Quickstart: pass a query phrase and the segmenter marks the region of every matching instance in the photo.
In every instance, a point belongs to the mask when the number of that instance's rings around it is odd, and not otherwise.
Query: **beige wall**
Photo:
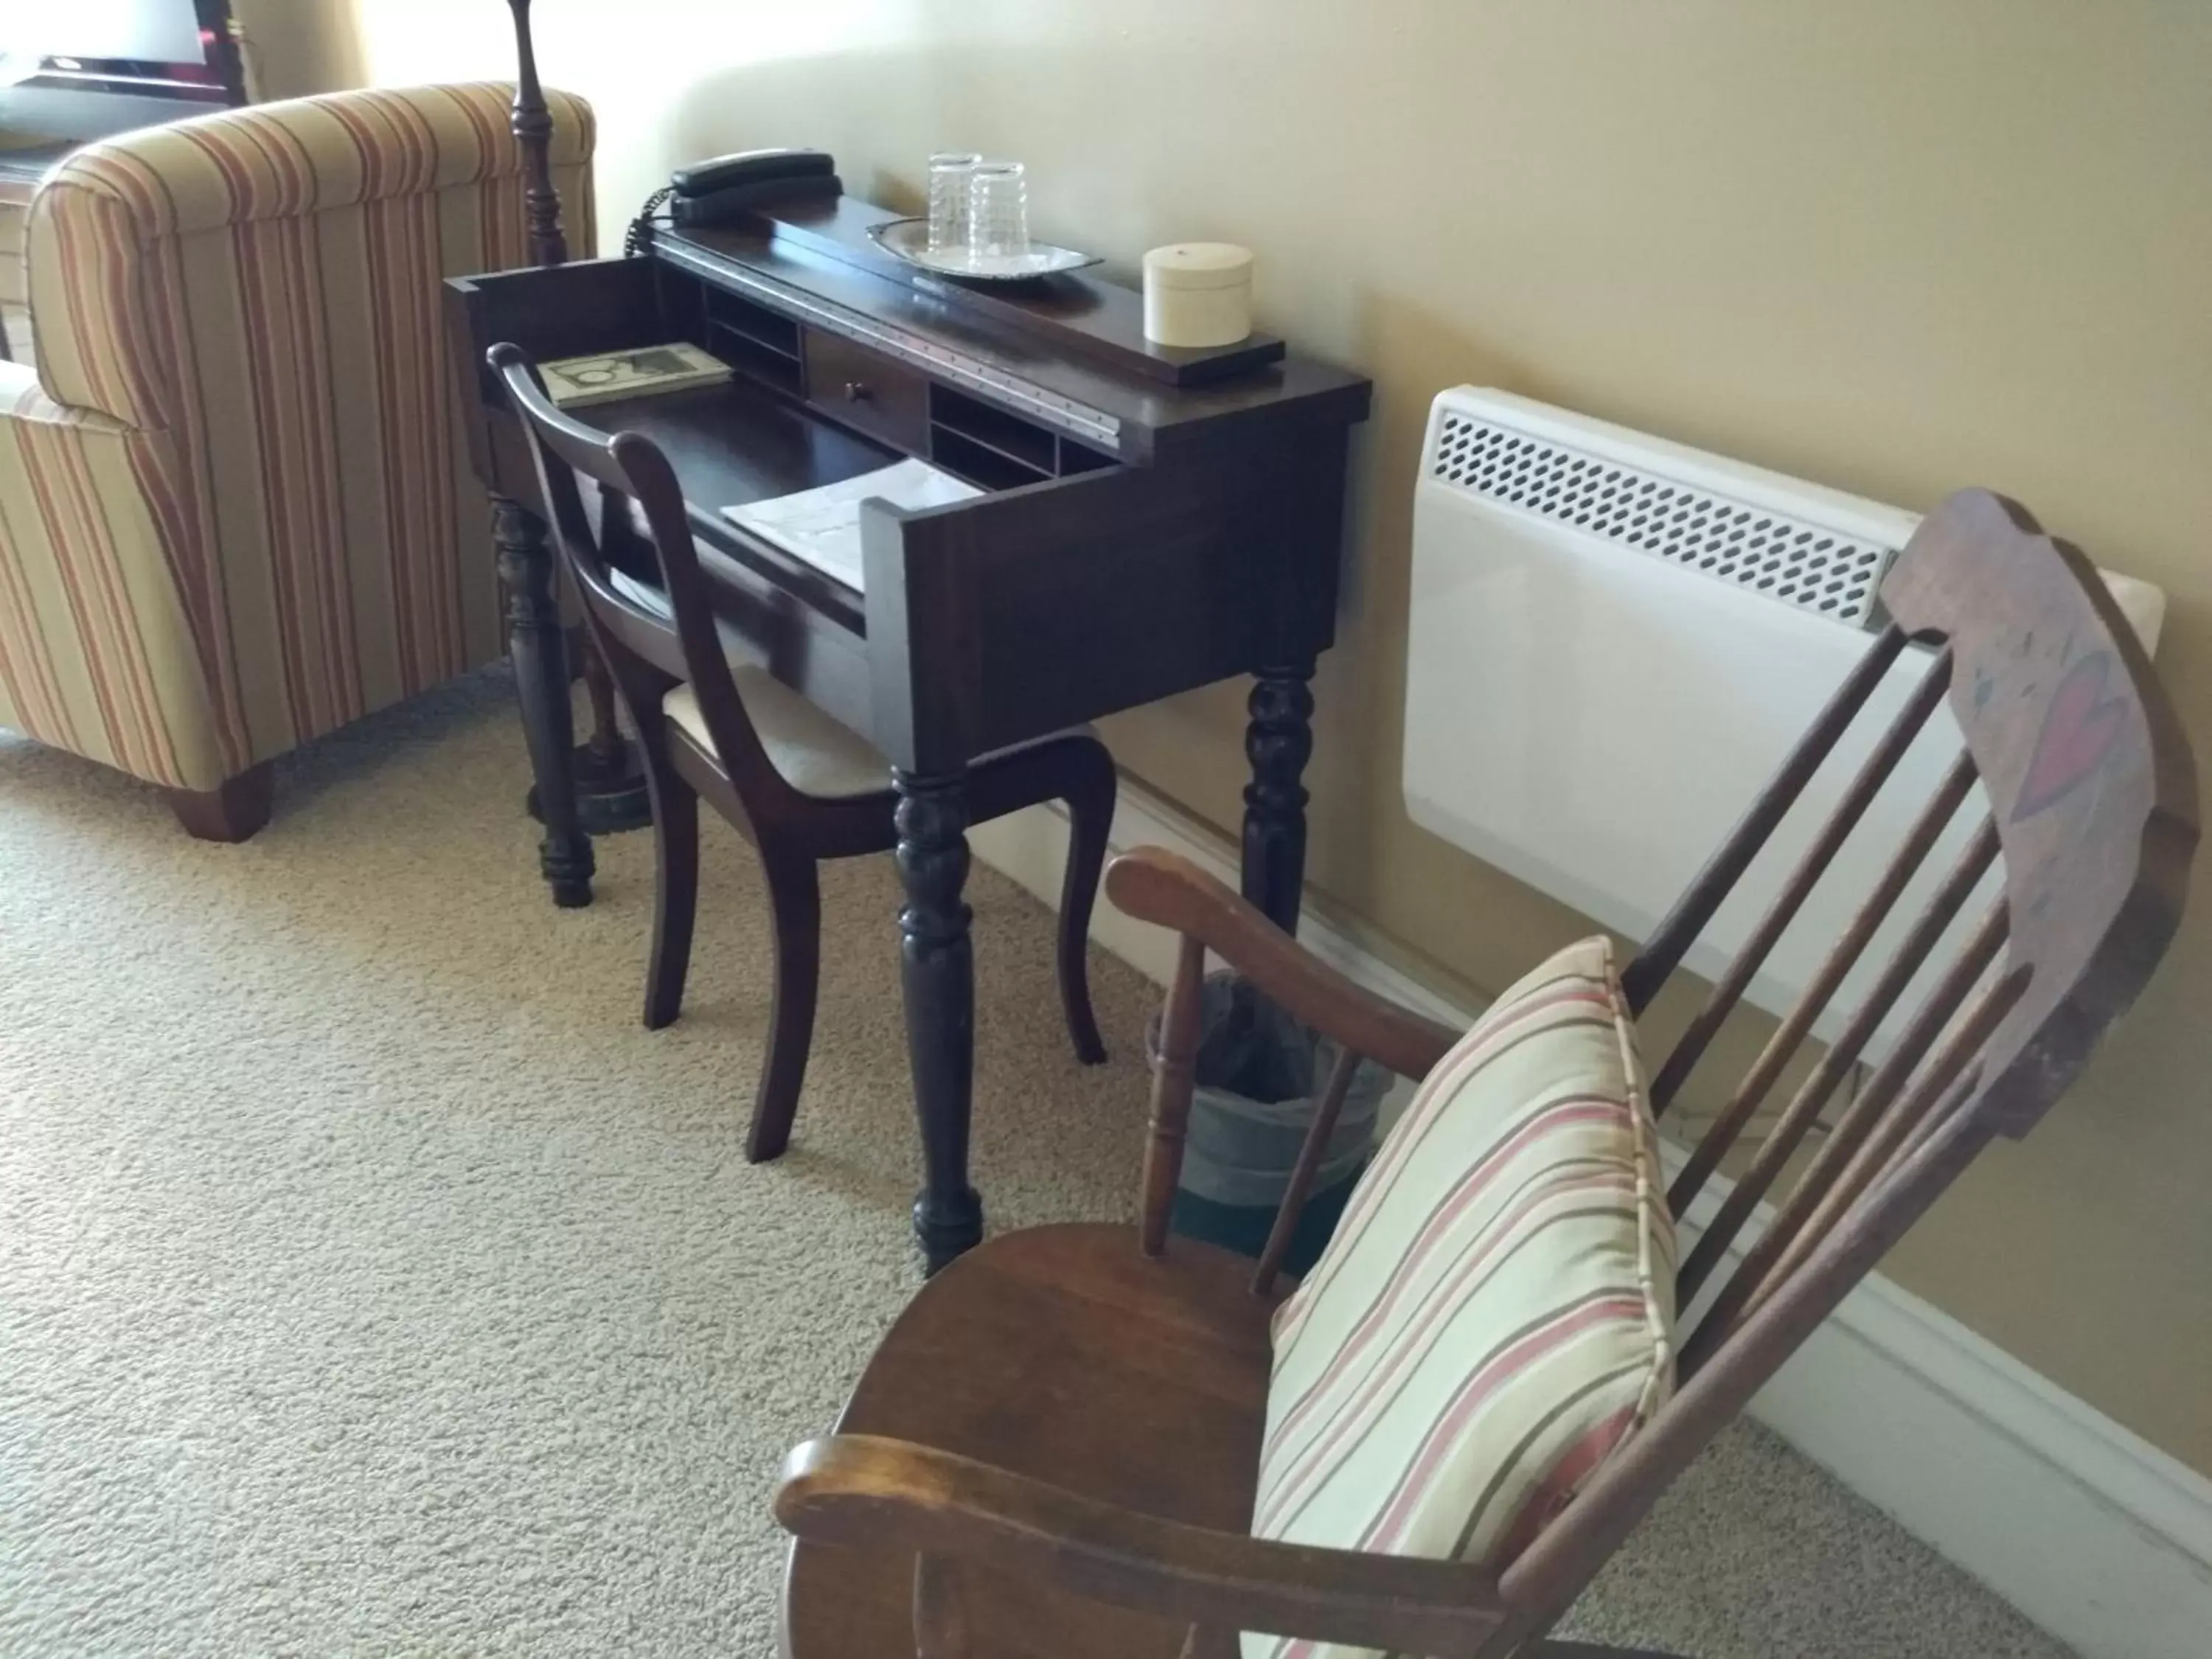
[[[359,41],[353,15],[354,0],[231,0],[233,15],[246,34],[249,80],[259,99],[281,99],[359,82],[363,78]]]
[[[768,143],[828,146],[858,191],[911,193],[930,149],[970,145],[1029,161],[1039,232],[1130,264],[1154,243],[1216,236],[1255,247],[1265,324],[1377,378],[1380,403],[1361,454],[1357,536],[1342,643],[1323,666],[1311,874],[1325,892],[1401,947],[1491,988],[1574,926],[1570,916],[1407,824],[1396,789],[1409,482],[1426,400],[1446,384],[1492,383],[1917,509],[1967,482],[2013,492],[2106,563],[2164,584],[2173,605],[2161,663],[2204,753],[2212,760],[2212,7],[2115,0],[1865,0],[1821,8],[1665,0],[891,0],[807,6],[631,0],[622,7],[539,4],[544,72],[599,103],[607,235],[673,161]],[[2172,1452],[2212,1473],[2212,897],[2207,897],[2155,988],[2075,1097],[2026,1145],[1998,1148],[1893,1259],[1894,1276]],[[1113,721],[1113,746],[1133,772],[1221,825],[1238,813],[1240,690],[1228,686]],[[356,0],[366,72],[385,81],[507,72],[504,10],[489,0]]]

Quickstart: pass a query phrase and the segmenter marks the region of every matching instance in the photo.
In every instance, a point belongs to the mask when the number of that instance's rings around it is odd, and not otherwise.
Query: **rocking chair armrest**
[[[1104,884],[1109,898],[1123,912],[1197,939],[1301,1021],[1401,1076],[1417,1079],[1425,1075],[1463,1034],[1370,992],[1309,952],[1247,900],[1186,859],[1160,848],[1144,847],[1122,854],[1109,865]]]
[[[1424,1654],[1471,1651],[1504,1617],[1494,1577],[1471,1565],[1279,1543],[1149,1516],[952,1453],[896,1439],[842,1433],[799,1446],[786,1461],[774,1504],[778,1521],[799,1538],[837,1546],[906,1549],[934,1562],[959,1560],[1036,1579],[1091,1600],[1225,1630],[1254,1630]]]

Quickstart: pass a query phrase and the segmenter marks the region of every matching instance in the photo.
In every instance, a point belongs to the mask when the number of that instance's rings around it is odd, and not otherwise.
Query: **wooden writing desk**
[[[899,806],[903,988],[926,1175],[914,1224],[933,1267],[980,1239],[982,1208],[967,1178],[973,1023],[963,774],[974,756],[1234,675],[1253,674],[1243,850],[1245,891],[1286,927],[1294,926],[1303,871],[1311,672],[1334,634],[1350,428],[1368,413],[1368,382],[1261,343],[1212,356],[1149,350],[1131,291],[1070,276],[1012,297],[970,294],[901,266],[865,235],[886,211],[846,198],[773,210],[726,228],[657,235],[647,255],[465,278],[448,284],[455,356],[475,368],[466,413],[477,471],[495,497],[497,544],[546,838],[541,862],[558,900],[588,899],[591,847],[574,822],[568,680],[547,545],[521,437],[482,366],[490,345],[511,340],[541,360],[688,338],[738,368],[730,386],[600,405],[580,412],[593,424],[650,434],[672,461],[735,647],[872,741],[890,758]],[[853,477],[906,455],[924,457],[991,493],[918,514],[872,503],[864,514],[865,588],[858,592],[730,524],[720,508]]]

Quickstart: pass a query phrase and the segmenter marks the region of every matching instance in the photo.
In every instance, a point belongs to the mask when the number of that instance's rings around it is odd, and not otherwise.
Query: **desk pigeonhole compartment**
[[[1053,432],[945,386],[937,384],[930,388],[930,456],[934,463],[987,489],[1014,488],[1056,477],[1057,441]]]
[[[1069,437],[950,386],[933,383],[930,388],[929,459],[938,465],[988,489],[1012,489],[1054,478],[1121,465],[1114,458],[1083,446]]]
[[[733,368],[780,391],[796,395],[803,391],[805,381],[799,327],[793,320],[733,294],[708,288],[703,294],[703,348]]]

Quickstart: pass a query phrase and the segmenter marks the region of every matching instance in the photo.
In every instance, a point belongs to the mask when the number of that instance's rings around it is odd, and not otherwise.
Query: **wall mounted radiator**
[[[1403,788],[1414,822],[1637,942],[1646,938],[1884,624],[1877,595],[1881,576],[1918,521],[1912,514],[1507,394],[1466,386],[1443,392],[1432,404],[1416,491]],[[1748,990],[1747,999],[1778,1014],[1790,1007],[1963,745],[1948,706],[1930,720]],[[1927,665],[1926,651],[1910,647],[1687,960],[1710,978],[1734,955]],[[1978,785],[1814,1029],[1832,1036],[1989,809]],[[2106,575],[2116,599],[2149,648],[2155,649],[2165,595],[2144,582]],[[1929,962],[1932,978],[1995,893],[1995,875]],[[1869,1048],[1876,1055],[1894,1038],[1901,1013]],[[1895,1005],[1911,1012],[1924,984]]]

